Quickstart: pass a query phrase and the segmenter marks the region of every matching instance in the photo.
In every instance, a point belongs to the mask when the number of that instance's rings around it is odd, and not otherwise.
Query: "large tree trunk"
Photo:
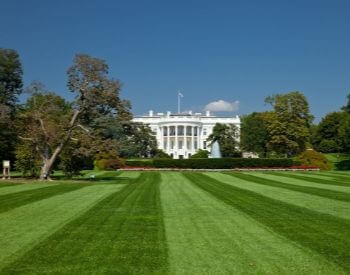
[[[65,138],[56,148],[50,158],[47,149],[43,157],[43,165],[41,170],[40,179],[41,180],[51,180],[50,175],[51,172],[54,164],[58,156],[61,152],[64,147],[71,137],[72,131],[76,123],[78,116],[80,112],[76,111],[73,116],[70,122],[70,127]]]
[[[62,150],[66,142],[62,142],[55,150],[53,154],[52,154],[50,158],[44,158],[43,161],[43,165],[41,171],[40,180],[51,180],[50,175],[51,172],[54,164],[58,156]]]

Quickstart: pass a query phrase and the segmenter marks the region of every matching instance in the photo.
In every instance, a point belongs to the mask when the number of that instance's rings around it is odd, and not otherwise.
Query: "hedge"
[[[153,159],[147,159],[143,160],[127,160],[125,161],[125,165],[131,167],[154,167],[153,164]]]
[[[280,168],[289,167],[299,164],[291,159],[268,159],[238,158],[214,158],[212,159],[154,159],[152,165],[156,168],[171,168],[194,169],[222,169],[245,168],[258,168],[276,167]]]

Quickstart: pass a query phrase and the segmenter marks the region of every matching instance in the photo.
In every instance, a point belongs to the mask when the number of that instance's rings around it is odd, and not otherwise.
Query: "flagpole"
[[[181,110],[180,107],[181,99],[183,96],[183,95],[179,90],[178,93],[178,113],[179,115]]]

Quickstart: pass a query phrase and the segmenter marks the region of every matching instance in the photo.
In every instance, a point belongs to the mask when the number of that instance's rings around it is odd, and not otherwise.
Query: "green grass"
[[[187,178],[191,180],[197,186],[225,203],[234,207],[245,213],[260,223],[290,240],[310,249],[341,266],[345,270],[350,272],[350,230],[344,230],[344,228],[350,229],[350,220],[342,219],[333,216],[320,213],[266,197],[262,195],[235,187],[221,182],[202,174],[185,174]]]
[[[297,173],[285,172],[264,173],[174,172],[123,172],[85,171],[83,175],[68,181],[58,175],[53,183],[42,183],[35,181],[12,181],[0,182],[0,274],[24,273],[29,274],[94,274],[98,273],[117,274],[350,274],[350,173],[344,172]]]

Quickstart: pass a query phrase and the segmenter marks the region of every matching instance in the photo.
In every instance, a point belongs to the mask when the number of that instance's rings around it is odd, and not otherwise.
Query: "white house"
[[[239,116],[231,117],[219,117],[212,115],[207,110],[204,116],[202,113],[193,113],[191,112],[178,114],[164,113],[155,113],[149,110],[149,114],[144,116],[137,116],[132,120],[135,122],[147,124],[155,134],[159,148],[176,159],[187,158],[196,153],[197,149],[205,149],[211,151],[207,143],[207,139],[216,123],[227,124],[235,124],[239,130],[240,128],[240,120]]]

